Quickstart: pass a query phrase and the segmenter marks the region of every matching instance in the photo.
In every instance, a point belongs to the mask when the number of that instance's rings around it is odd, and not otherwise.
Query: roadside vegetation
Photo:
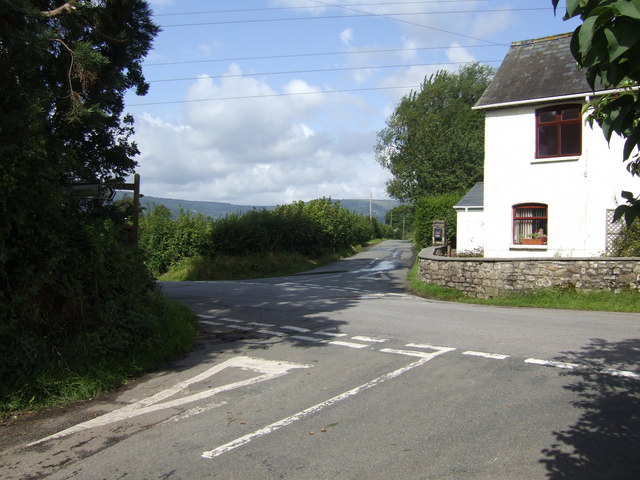
[[[0,2],[0,92],[0,318],[0,416],[94,396],[191,349],[195,336],[195,318],[186,309],[162,297],[137,248],[128,240],[125,230],[129,213],[98,198],[104,186],[116,187],[135,171],[138,149],[131,140],[133,119],[124,112],[124,96],[130,89],[143,96],[149,88],[142,73],[142,63],[159,28],[153,23],[148,3],[141,0],[126,2],[79,2],[44,12],[52,3],[26,0],[17,2]],[[89,195],[74,188],[91,185]]]
[[[381,224],[377,220],[358,215],[340,206],[339,202],[324,198],[306,202],[298,202],[278,207],[274,210],[254,210],[241,215],[235,214],[216,220],[201,215],[195,216],[187,212],[181,212],[176,219],[165,206],[156,206],[141,218],[140,243],[147,266],[156,277],[162,280],[225,280],[255,278],[284,275],[309,269],[353,254],[360,248],[377,239],[394,235],[391,228]]]

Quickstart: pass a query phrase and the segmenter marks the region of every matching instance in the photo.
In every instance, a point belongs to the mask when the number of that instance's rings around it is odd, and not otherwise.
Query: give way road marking
[[[93,428],[110,424],[160,410],[177,407],[214,396],[219,393],[283,376],[293,369],[310,368],[309,365],[291,363],[291,362],[267,360],[243,356],[238,356],[216,365],[201,373],[144,399],[88,421],[76,425],[67,429],[28,444],[30,446],[66,436]],[[224,385],[173,400],[163,401],[179,393],[190,385],[203,381],[225,369],[233,367],[255,372],[261,374],[245,380]]]

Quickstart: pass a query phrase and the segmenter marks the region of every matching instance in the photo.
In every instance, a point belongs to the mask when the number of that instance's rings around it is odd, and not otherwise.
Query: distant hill
[[[150,211],[156,205],[162,205],[169,209],[176,217],[181,210],[195,214],[201,214],[216,219],[220,218],[233,213],[241,214],[254,209],[261,209],[272,210],[276,206],[255,206],[239,205],[217,202],[182,200],[148,196],[144,195],[141,200],[142,207]],[[401,204],[395,200],[371,200],[371,212],[373,217],[383,222],[386,213],[393,208]],[[348,209],[353,212],[365,216],[369,216],[370,202],[368,199],[346,199],[344,200],[339,200],[341,206]],[[116,198],[120,198],[132,195],[127,193],[118,193]]]

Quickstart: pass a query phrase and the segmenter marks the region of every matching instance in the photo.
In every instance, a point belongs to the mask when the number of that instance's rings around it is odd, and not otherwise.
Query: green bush
[[[624,226],[621,231],[620,235],[614,240],[614,256],[629,257],[640,257],[640,220],[636,220],[630,227]]]
[[[401,238],[404,232],[405,235],[414,231],[414,226],[415,206],[410,204],[402,204],[388,211],[385,216],[385,221],[393,233],[393,236],[389,235],[388,238]]]
[[[48,254],[33,254],[25,263],[35,269],[16,276],[6,283],[0,303],[0,405],[10,409],[7,405],[17,405],[23,408],[25,398],[33,404],[46,403],[47,399],[62,395],[61,390],[68,387],[65,379],[98,366],[124,364],[131,372],[132,362],[139,363],[138,359],[161,352],[167,359],[175,349],[172,345],[176,340],[184,351],[185,342],[176,339],[191,336],[192,327],[180,326],[172,329],[169,338],[164,300],[158,291],[138,249],[129,244],[122,224],[113,212],[96,211],[88,208],[85,212],[72,215],[56,227],[47,244],[41,241],[39,248]]]
[[[157,205],[147,214],[141,216],[140,227],[140,238],[139,245],[145,256],[146,263],[154,275],[165,273],[169,267],[183,259],[203,254],[208,254],[214,251],[213,240],[214,223],[211,219],[202,215],[195,216],[187,212],[181,211],[178,217],[175,221],[170,211],[162,205]]]
[[[195,217],[183,212],[174,220],[169,209],[158,205],[150,212],[141,217],[140,244],[149,267],[156,276],[165,274],[171,267],[186,266],[185,260],[198,257],[203,261],[214,262],[218,256],[233,256],[272,253],[284,253],[299,254],[310,257],[318,257],[327,252],[333,253],[364,244],[370,239],[392,236],[391,229],[365,217],[355,214],[331,199],[323,198],[305,203],[301,201],[278,207],[271,211],[255,209],[244,214],[232,214],[216,221],[201,216]],[[189,264],[189,269],[193,269],[195,264]]]

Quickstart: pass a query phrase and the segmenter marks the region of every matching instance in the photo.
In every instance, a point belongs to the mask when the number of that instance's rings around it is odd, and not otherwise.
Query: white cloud
[[[457,42],[453,42],[450,46],[446,51],[446,55],[450,62],[457,63],[467,63],[477,61],[474,55],[470,53],[468,49],[462,47]],[[460,67],[456,67],[457,70]]]
[[[352,29],[350,28],[343,30],[340,34],[340,38],[341,42],[345,45],[349,45],[352,40],[353,40],[354,34]]]
[[[219,41],[214,40],[206,43],[201,43],[196,46],[196,50],[200,56],[206,58],[211,56],[214,52],[218,51],[221,45]]]
[[[362,104],[347,94],[306,95],[324,90],[299,79],[290,81],[278,90],[259,79],[244,77],[238,65],[230,65],[224,78],[215,80],[203,75],[188,88],[182,121],[163,121],[148,114],[139,115],[136,119],[136,140],[142,153],[139,159],[143,193],[153,196],[226,202],[253,205],[272,205],[327,196],[334,198],[368,198],[370,191],[378,198],[385,198],[384,185],[387,175],[374,161],[375,131],[359,132],[347,120],[337,133],[327,133],[327,124],[334,126],[336,122],[327,109],[334,108],[337,116],[341,112],[362,109]],[[216,98],[237,98],[232,100],[194,101]]]

